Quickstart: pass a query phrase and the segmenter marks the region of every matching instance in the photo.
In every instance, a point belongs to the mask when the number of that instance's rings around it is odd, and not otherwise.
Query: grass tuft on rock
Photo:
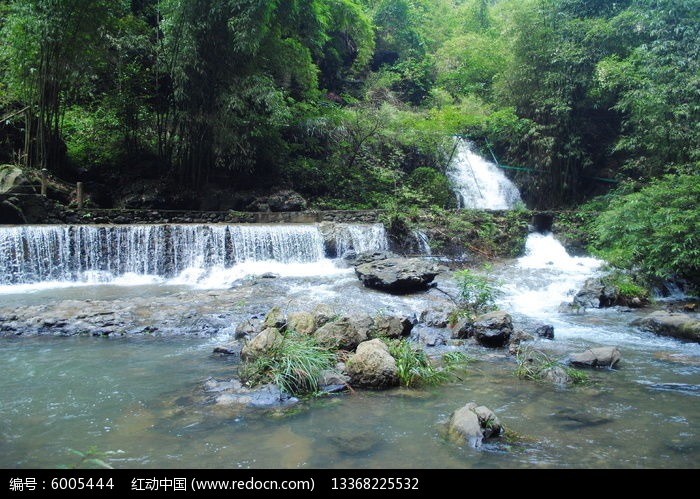
[[[319,380],[323,371],[333,369],[336,358],[333,353],[320,346],[312,336],[300,334],[289,330],[285,335],[283,341],[252,361],[247,361],[242,364],[239,370],[240,377],[247,385],[252,386],[267,383],[272,383],[288,394],[297,396],[313,394],[319,391]]]
[[[557,360],[552,358],[543,352],[529,348],[519,349],[516,357],[517,365],[515,373],[518,378],[535,381],[543,381],[547,379],[547,375],[549,370],[559,367],[563,370],[570,384],[575,385],[583,385],[591,383],[589,375],[583,371],[569,367],[561,366]]]
[[[444,361],[443,367],[436,367],[430,360],[423,349],[404,339],[383,340],[387,344],[390,354],[395,358],[400,385],[407,387],[416,387],[435,386],[449,382],[453,377],[453,373],[457,364],[466,362],[466,355],[463,360],[458,354],[453,355],[451,360]]]

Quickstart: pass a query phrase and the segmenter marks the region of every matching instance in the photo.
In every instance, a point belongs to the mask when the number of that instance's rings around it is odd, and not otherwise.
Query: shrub
[[[455,277],[459,292],[458,303],[461,313],[474,316],[483,313],[496,309],[495,302],[500,292],[495,281],[487,276],[477,274],[468,268],[455,273]]]

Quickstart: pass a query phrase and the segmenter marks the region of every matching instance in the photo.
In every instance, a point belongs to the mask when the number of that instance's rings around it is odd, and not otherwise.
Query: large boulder
[[[700,322],[695,315],[677,312],[656,311],[643,318],[634,320],[631,324],[645,330],[661,335],[689,341],[700,342]]]
[[[314,336],[320,345],[329,349],[336,349],[353,350],[362,342],[367,340],[367,334],[368,330],[364,328],[359,329],[353,320],[348,317],[343,317],[333,322],[330,322],[319,328],[314,332]]]
[[[351,384],[354,386],[379,389],[388,388],[399,384],[398,372],[395,359],[391,355],[385,343],[378,339],[362,342],[357,348],[357,352],[346,362],[346,370],[351,379]]]
[[[36,194],[36,191],[27,177],[21,169],[11,165],[0,165],[0,194]]]
[[[500,435],[503,429],[497,417],[491,410],[484,406],[471,402],[453,412],[450,417],[448,424],[448,434],[454,441],[460,444],[465,443],[471,447],[477,448],[481,446],[483,440]]]
[[[589,278],[584,283],[583,288],[574,296],[573,303],[578,306],[585,308],[594,308],[609,307],[615,305],[619,298],[617,289],[613,286],[607,285],[599,278]]]
[[[590,368],[600,367],[615,368],[621,357],[620,351],[615,347],[610,347],[608,346],[589,349],[582,352],[571,354],[569,357],[569,363],[574,366],[579,367],[592,367]]]
[[[62,215],[56,203],[38,194],[33,182],[21,169],[11,165],[0,165],[0,224],[51,223],[60,222],[56,219]]]
[[[244,346],[241,351],[241,357],[245,360],[252,360],[266,353],[273,348],[279,345],[283,341],[283,337],[277,328],[267,328],[261,332]]]
[[[417,258],[387,258],[360,264],[355,267],[356,274],[362,283],[367,287],[395,294],[406,294],[428,289],[429,285],[442,270],[440,266],[434,263]]]
[[[472,325],[472,336],[481,344],[488,347],[502,347],[507,344],[513,332],[513,326],[511,316],[505,312],[501,311],[495,311],[479,316]]]

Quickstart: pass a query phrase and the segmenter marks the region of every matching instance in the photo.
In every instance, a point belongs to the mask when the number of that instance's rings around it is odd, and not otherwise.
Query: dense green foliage
[[[594,224],[593,230],[597,238],[594,246],[602,257],[608,261],[623,268],[638,268],[649,276],[660,277],[674,276],[698,281],[700,277],[700,211],[697,204],[700,199],[700,184],[696,175],[669,175],[653,181],[641,190],[613,199],[608,209],[599,216]]]
[[[46,168],[68,180],[90,180],[90,193],[107,204],[116,202],[114,191],[129,179],[145,177],[161,184],[162,206],[246,209],[250,200],[241,193],[292,187],[318,208],[389,208],[399,213],[412,209],[454,208],[446,175],[455,134],[466,135],[508,167],[529,208],[573,207],[620,184],[612,198],[633,194],[664,175],[697,176],[700,155],[700,0],[288,0],[5,0],[0,9],[0,161]],[[669,246],[658,246],[660,253],[679,254]],[[597,245],[613,248],[605,237]],[[673,270],[665,263],[655,273]]]

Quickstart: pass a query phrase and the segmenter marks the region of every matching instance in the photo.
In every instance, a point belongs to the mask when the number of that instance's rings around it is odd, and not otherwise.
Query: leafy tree
[[[101,0],[13,0],[5,7],[6,15],[0,35],[5,42],[0,48],[0,58],[4,67],[7,87],[13,98],[27,106],[25,129],[25,161],[28,165],[44,167],[60,172],[64,166],[65,148],[61,136],[61,122],[66,103],[78,101],[83,94],[90,91],[94,65],[103,57],[107,31],[112,21],[124,13],[125,1]]]
[[[634,29],[637,35],[627,56],[614,54],[600,61],[596,69],[596,79],[601,100],[612,99],[612,108],[622,116],[622,130],[614,149],[625,156],[625,174],[637,179],[655,177],[667,171],[692,171],[700,160],[700,129],[697,125],[700,121],[700,48],[697,41],[700,37],[700,11],[697,3],[677,0],[666,0],[659,2],[641,1],[612,21],[628,30]]]

